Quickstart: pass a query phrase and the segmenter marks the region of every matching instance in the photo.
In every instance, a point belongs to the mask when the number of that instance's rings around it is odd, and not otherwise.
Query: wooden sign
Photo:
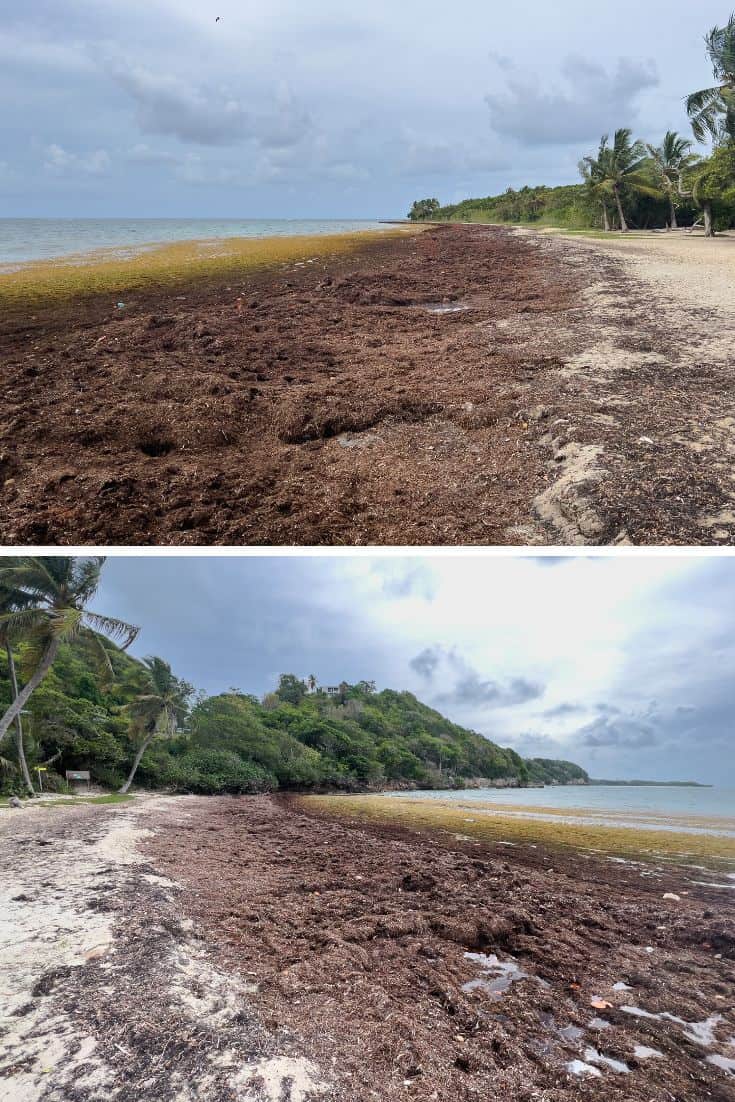
[[[67,781],[85,781],[89,783],[90,779],[91,779],[89,771],[78,771],[67,770],[65,775]]]

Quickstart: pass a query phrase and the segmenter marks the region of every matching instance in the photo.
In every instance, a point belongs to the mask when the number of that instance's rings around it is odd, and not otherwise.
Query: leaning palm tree
[[[609,195],[613,200],[617,209],[621,231],[628,232],[628,225],[625,217],[622,199],[623,192],[627,188],[658,198],[660,194],[652,185],[645,171],[647,159],[645,147],[641,142],[632,140],[632,131],[626,127],[616,130],[611,146],[608,135],[602,137],[597,157],[585,157],[581,163],[580,168],[583,174],[587,171],[595,186],[597,193],[601,195]]]
[[[710,136],[716,143],[735,129],[735,12],[724,27],[715,26],[704,39],[717,84],[692,94],[687,98],[687,109],[695,137],[702,143]]]
[[[185,718],[189,699],[194,691],[193,686],[175,677],[169,664],[159,657],[150,657],[143,660],[146,673],[143,692],[128,706],[127,710],[132,722],[133,731],[139,744],[129,775],[119,791],[122,795],[128,792],[144,754],[155,738],[171,738],[175,735],[178,725]]]
[[[685,172],[699,159],[691,152],[692,142],[671,131],[667,131],[661,146],[646,145],[656,175],[660,180],[670,205],[671,229],[677,229],[676,198],[682,195],[684,188],[683,180]]]
[[[15,717],[16,737],[16,751],[21,774],[26,787],[31,795],[36,795],[28,767],[25,751],[22,715],[20,711]],[[0,640],[5,647],[11,695],[11,700],[15,700],[18,695],[18,684],[13,645],[12,633],[7,629],[5,624],[0,624]],[[28,597],[21,592],[0,584],[0,613],[5,614],[28,607],[29,603]]]
[[[124,650],[135,638],[139,629],[123,621],[91,611],[87,606],[97,591],[105,558],[100,556],[79,558],[66,556],[15,556],[2,560],[0,567],[0,587],[15,594],[20,607],[0,613],[0,630],[4,635],[23,638],[25,645],[24,660],[33,671],[0,720],[0,742],[35,690],[50,670],[62,644],[79,639],[95,650],[102,663],[110,669],[110,659],[98,633],[120,641]]]

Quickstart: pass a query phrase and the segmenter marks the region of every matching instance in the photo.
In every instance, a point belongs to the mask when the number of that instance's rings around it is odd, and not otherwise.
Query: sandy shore
[[[180,905],[180,888],[150,865],[139,849],[142,839],[155,836],[159,815],[170,832],[204,810],[200,800],[141,798],[131,805],[36,808],[0,813],[0,1079],[3,1102],[140,1102],[231,1102],[235,1100],[304,1102],[324,1096],[326,1088],[312,1065],[294,1054],[291,1038],[265,1027],[252,1007],[253,973],[237,975],[216,966],[208,937],[196,931]]]
[[[91,805],[0,813],[0,942],[4,965],[1,983],[0,1079],[9,1102],[83,1102],[112,1098],[127,1102],[394,1102],[399,1099],[475,1102],[496,1096],[525,1102],[611,1099],[618,1102],[733,1100],[735,935],[731,891],[697,883],[695,869],[501,841],[329,817],[269,798],[144,797],[124,806]]]
[[[449,226],[353,244],[344,254],[298,260],[267,271],[211,273],[175,288],[146,285],[127,294],[122,310],[109,295],[67,300],[8,316],[0,323],[0,351],[4,366],[0,466],[3,543],[192,544],[735,544],[735,485],[731,476],[735,420],[732,369],[734,240],[655,236],[605,241],[519,232],[486,226]]]

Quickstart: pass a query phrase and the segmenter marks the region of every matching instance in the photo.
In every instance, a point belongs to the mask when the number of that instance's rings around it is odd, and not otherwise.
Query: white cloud
[[[44,154],[44,170],[57,175],[78,174],[94,176],[103,176],[110,172],[112,165],[112,161],[108,152],[102,149],[80,154],[67,151],[61,145],[54,143],[46,147]]]

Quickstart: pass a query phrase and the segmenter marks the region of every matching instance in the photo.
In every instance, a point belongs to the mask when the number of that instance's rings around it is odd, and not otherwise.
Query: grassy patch
[[[29,807],[60,808],[66,808],[72,806],[91,804],[118,804],[131,801],[134,797],[130,794],[113,793],[100,796],[75,796],[56,799],[44,799],[43,795],[38,799],[23,799],[24,806]]]
[[[685,831],[647,830],[609,825],[586,825],[561,821],[546,821],[498,811],[472,813],[471,808],[445,805],[432,801],[368,796],[318,796],[303,798],[304,806],[310,810],[342,818],[360,819],[381,824],[393,823],[420,832],[451,833],[476,842],[508,842],[570,848],[644,860],[672,860],[705,864],[720,870],[735,869],[735,839],[711,834],[693,834]],[[548,809],[533,809],[545,813]]]
[[[104,250],[80,257],[27,263],[15,271],[0,272],[0,306],[31,306],[59,300],[105,294],[109,294],[124,301],[124,296],[137,291],[179,286],[193,279],[230,276],[234,278],[257,270],[279,265],[306,264],[340,256],[366,243],[412,231],[401,229],[340,234],[265,238],[234,238],[209,241],[191,241],[151,246],[140,251]]]

